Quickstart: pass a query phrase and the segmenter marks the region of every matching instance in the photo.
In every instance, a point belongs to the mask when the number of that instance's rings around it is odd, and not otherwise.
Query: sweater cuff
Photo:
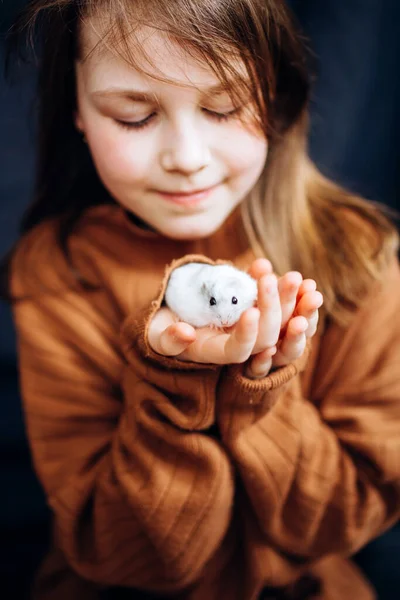
[[[296,381],[296,376],[305,369],[311,347],[310,339],[302,356],[292,363],[278,369],[261,379],[251,379],[245,376],[246,364],[232,365],[225,368],[222,373],[217,390],[217,420],[222,437],[227,442],[237,437],[241,431],[249,427],[258,421],[269,412],[283,394],[287,392],[288,385]]]
[[[310,351],[311,347],[311,340],[308,340],[305,350],[300,358],[285,366],[279,368],[271,372],[265,378],[253,379],[248,377],[244,374],[247,368],[246,364],[231,365],[226,368],[225,372],[221,378],[221,395],[226,403],[239,406],[249,404],[257,405],[265,401],[264,395],[278,390],[305,369]]]
[[[139,316],[128,316],[123,323],[121,329],[121,341],[122,347],[128,359],[132,352],[138,352],[146,361],[163,369],[170,370],[191,371],[195,370],[200,371],[208,370],[217,371],[221,369],[220,365],[209,363],[200,363],[180,360],[174,357],[170,357],[159,354],[152,349],[148,341],[148,331],[152,320],[156,313],[162,306],[169,278],[173,270],[187,263],[196,262],[213,265],[224,264],[232,264],[231,262],[222,260],[213,261],[205,256],[192,254],[194,255],[187,255],[179,259],[172,261],[166,268],[156,299]]]

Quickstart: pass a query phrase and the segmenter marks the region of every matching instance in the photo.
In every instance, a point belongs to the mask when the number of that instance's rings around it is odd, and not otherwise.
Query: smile
[[[199,203],[203,201],[209,197],[219,185],[218,184],[205,189],[186,192],[182,192],[176,191],[172,192],[158,191],[156,193],[166,200],[175,204],[186,205],[184,206],[193,205]]]

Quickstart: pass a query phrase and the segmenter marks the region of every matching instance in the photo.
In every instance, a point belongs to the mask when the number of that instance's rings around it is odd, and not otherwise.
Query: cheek
[[[94,128],[88,134],[90,149],[96,168],[103,180],[119,182],[128,181],[132,183],[145,180],[151,163],[149,150],[144,143],[139,143],[139,139],[135,139],[134,134],[115,126],[103,123]]]
[[[264,167],[267,156],[268,148],[267,140],[263,137],[252,134],[240,127],[237,127],[228,134],[222,141],[222,150],[224,153],[224,163],[228,166],[231,176],[243,177],[248,176],[255,177],[259,175]]]

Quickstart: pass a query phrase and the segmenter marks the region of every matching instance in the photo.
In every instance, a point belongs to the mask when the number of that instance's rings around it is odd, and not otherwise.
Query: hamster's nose
[[[228,314],[225,319],[221,319],[221,322],[223,326],[229,326],[232,320],[232,315],[230,314]]]

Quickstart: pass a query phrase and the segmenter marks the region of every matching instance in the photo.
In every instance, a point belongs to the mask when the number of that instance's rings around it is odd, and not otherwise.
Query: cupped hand
[[[251,355],[258,333],[258,327],[260,312],[257,308],[251,308],[244,312],[239,320],[228,334],[222,330],[210,327],[195,329],[190,325],[184,322],[177,321],[170,309],[163,307],[154,316],[149,328],[148,341],[154,351],[165,356],[175,356],[184,361],[191,361],[199,363],[228,364],[245,362]]]
[[[305,349],[307,339],[315,334],[317,327],[319,314],[318,310],[323,302],[322,295],[316,289],[316,282],[310,278],[303,281],[302,275],[295,271],[287,273],[278,280],[272,273],[271,263],[264,259],[255,260],[249,270],[249,274],[258,280],[258,305],[261,310],[259,332],[252,357],[247,366],[247,375],[254,378],[265,377],[272,367],[279,367],[288,364],[302,355]],[[278,338],[276,334],[276,326],[272,322],[272,314],[278,314],[278,298],[281,314],[280,328]],[[272,348],[270,343],[275,340],[276,347]]]
[[[240,319],[228,332],[210,327],[195,329],[189,324],[177,321],[175,315],[166,307],[161,308],[153,318],[149,328],[148,342],[154,351],[165,356],[174,356],[184,361],[191,361],[199,363],[225,364],[242,363],[248,361],[246,374],[250,377],[264,377],[272,366],[282,366],[294,360],[304,352],[306,338],[315,333],[318,319],[318,308],[322,303],[322,297],[313,280],[302,281],[302,276],[296,272],[289,272],[278,280],[272,272],[271,263],[265,259],[257,259],[248,271],[258,282],[258,307],[249,309],[242,314]]]

